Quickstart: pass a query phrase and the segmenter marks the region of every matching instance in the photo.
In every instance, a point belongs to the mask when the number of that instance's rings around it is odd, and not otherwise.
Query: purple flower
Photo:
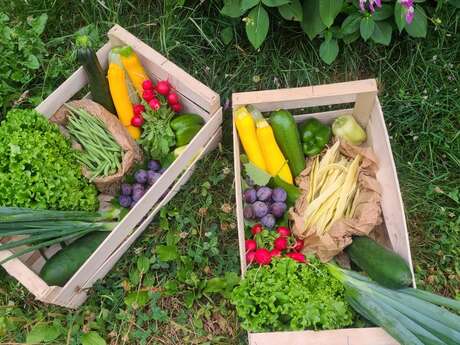
[[[414,18],[415,13],[414,4],[414,0],[399,0],[400,4],[405,8],[406,12],[405,19],[408,24],[411,24]]]
[[[375,5],[376,6],[380,8],[382,5],[382,4],[381,0],[359,0],[359,6],[362,12],[365,12],[366,10],[366,3],[367,5],[367,6],[370,11],[370,12],[374,13],[375,9]]]

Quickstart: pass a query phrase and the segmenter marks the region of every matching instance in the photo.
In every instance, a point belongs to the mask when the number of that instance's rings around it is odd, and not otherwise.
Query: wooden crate
[[[382,195],[381,204],[384,221],[382,228],[391,248],[405,259],[412,271],[411,255],[403,205],[396,171],[383,114],[377,94],[377,85],[374,79],[325,85],[285,89],[260,91],[240,93],[234,93],[232,98],[234,110],[240,106],[251,104],[263,112],[267,112],[279,109],[302,109],[312,107],[339,105],[344,109],[305,114],[295,116],[296,123],[309,118],[314,117],[325,123],[330,124],[339,115],[352,114],[366,130],[368,137],[366,144],[372,147],[379,160],[379,169],[377,173],[377,178],[382,187]],[[249,333],[249,343],[253,345],[273,345],[277,344],[306,345],[392,345],[399,344],[381,328],[346,329],[323,331]],[[236,200],[236,204],[241,270],[243,276],[247,268],[245,254],[245,238],[242,195],[240,153],[242,149],[235,126],[233,132]],[[355,105],[350,109],[350,103]]]
[[[37,274],[46,260],[38,251],[7,262],[3,266],[8,273],[14,277],[32,293],[40,301],[76,309],[87,299],[87,292],[96,280],[103,278],[149,224],[155,215],[177,192],[192,174],[194,165],[203,155],[217,146],[221,138],[222,111],[219,95],[194,78],[120,26],[116,25],[108,32],[109,41],[96,53],[104,69],[108,63],[107,59],[108,53],[112,47],[123,44],[131,46],[139,57],[146,71],[153,80],[168,79],[179,94],[185,112],[198,113],[205,121],[205,125],[189,144],[184,152],[177,158],[156,183],[129,212],[73,277],[68,281],[64,287],[48,286]],[[86,72],[80,67],[47,98],[36,109],[46,117],[52,116],[58,108],[82,90],[88,83]],[[48,258],[60,248],[55,246],[44,252]],[[12,251],[1,251],[0,260],[10,255]]]

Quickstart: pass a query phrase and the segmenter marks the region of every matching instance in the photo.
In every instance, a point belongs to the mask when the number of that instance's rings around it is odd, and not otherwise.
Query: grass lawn
[[[76,68],[72,46],[75,32],[84,26],[99,45],[105,40],[104,33],[115,23],[120,24],[219,93],[224,104],[228,104],[232,92],[317,84],[373,77],[378,79],[381,99],[399,175],[406,210],[418,287],[460,299],[460,65],[459,13],[448,9],[429,15],[433,20],[426,40],[399,38],[388,47],[357,44],[344,47],[337,61],[329,67],[320,61],[317,42],[310,42],[297,26],[271,27],[270,37],[258,53],[251,49],[237,22],[230,45],[222,44],[220,33],[231,21],[219,15],[217,1],[187,1],[187,7],[176,8],[173,1],[116,1],[112,0],[60,1],[48,0],[12,1],[0,0],[0,8],[15,21],[24,21],[27,16],[48,13],[49,20],[43,37],[49,54],[29,86],[31,102],[39,102]],[[60,334],[54,344],[81,344],[83,332],[95,331],[111,344],[239,344],[245,342],[245,332],[239,328],[234,310],[223,294],[204,289],[207,281],[239,270],[234,200],[230,111],[226,111],[222,146],[199,163],[193,177],[180,193],[163,209],[149,228],[102,282],[98,283],[86,304],[76,311],[41,304],[4,271],[0,270],[0,343],[22,343],[30,329],[39,322],[51,323]],[[168,262],[160,261],[157,254],[158,245],[177,246],[177,258]],[[132,292],[148,290],[148,303],[138,308],[132,306]],[[144,258],[148,258],[149,268],[145,274],[139,267]]]

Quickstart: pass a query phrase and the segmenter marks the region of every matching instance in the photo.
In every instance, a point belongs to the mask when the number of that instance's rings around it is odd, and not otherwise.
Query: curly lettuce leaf
[[[232,302],[236,307],[237,312],[242,321],[241,325],[244,329],[255,332],[314,330],[337,329],[352,325],[352,310],[344,298],[344,287],[339,281],[332,277],[326,268],[317,259],[311,259],[309,264],[302,264],[288,258],[274,259],[271,265],[253,268],[248,270],[245,277],[233,291]]]

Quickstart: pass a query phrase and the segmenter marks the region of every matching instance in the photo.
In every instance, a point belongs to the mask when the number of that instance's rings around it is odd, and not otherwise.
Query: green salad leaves
[[[98,207],[97,191],[82,174],[81,169],[70,143],[60,132],[57,126],[51,123],[36,111],[27,109],[13,109],[6,115],[6,119],[0,124],[0,206],[66,210],[96,211]]]
[[[256,332],[310,330],[337,329],[352,325],[352,313],[350,307],[344,298],[344,286],[329,273],[327,268],[316,259],[311,258],[308,264],[298,263],[289,258],[275,258],[270,265],[253,268],[249,269],[237,287],[233,290],[232,303],[236,306],[237,312],[242,321],[241,326],[248,331]]]

